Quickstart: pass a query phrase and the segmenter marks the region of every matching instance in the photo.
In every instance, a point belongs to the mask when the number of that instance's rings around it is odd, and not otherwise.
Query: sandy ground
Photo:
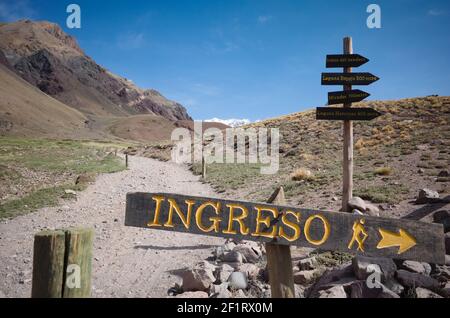
[[[186,169],[171,163],[165,163],[141,157],[131,157],[129,170],[113,174],[101,175],[94,184],[78,195],[77,201],[65,201],[62,206],[42,209],[34,213],[0,223],[0,297],[31,297],[33,234],[47,228],[90,227],[95,228],[92,297],[166,297],[168,288],[182,279],[175,275],[176,270],[190,266],[210,255],[213,247],[223,243],[223,239],[177,233],[125,227],[124,222],[126,193],[138,191],[149,192],[171,192],[175,193],[219,197],[208,185],[202,183]]]

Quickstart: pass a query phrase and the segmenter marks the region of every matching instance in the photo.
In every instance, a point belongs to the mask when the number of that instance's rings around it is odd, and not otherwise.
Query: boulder
[[[449,171],[447,170],[443,170],[438,173],[438,177],[449,177],[450,175]]]
[[[260,250],[255,250],[252,246],[245,244],[244,245],[240,245],[236,246],[233,250],[233,252],[237,252],[241,254],[243,258],[243,262],[248,263],[252,263],[254,264],[258,262],[261,258],[262,254]]]
[[[373,216],[379,216],[379,209],[378,207],[374,205],[364,201],[362,198],[358,197],[352,197],[349,202],[348,204],[350,208],[354,211],[358,211],[357,213],[361,211],[362,211],[367,214]]]
[[[443,298],[443,297],[429,290],[424,288],[419,287],[415,289],[416,294],[417,298]]]
[[[395,293],[382,284],[379,284],[378,287],[369,288],[365,281],[358,281],[351,284],[351,298],[400,298],[400,296]]]
[[[414,273],[404,270],[398,270],[396,273],[396,277],[399,282],[404,286],[412,288],[421,287],[432,290],[437,290],[440,286],[439,282],[435,279],[431,277],[422,274]]]
[[[297,284],[304,285],[309,284],[315,279],[316,275],[316,270],[303,270],[305,271],[300,271],[293,274],[294,276],[294,283]]]
[[[417,204],[424,204],[436,202],[439,198],[439,193],[433,190],[432,190],[425,188],[420,190],[417,198],[415,202]]]
[[[246,264],[242,264],[239,268],[239,271],[245,273],[248,279],[252,280],[256,280],[258,277],[261,271],[261,269],[257,266],[253,264],[249,263],[244,263]]]
[[[431,268],[429,264],[415,261],[411,261],[407,260],[408,261],[403,261],[403,262],[400,267],[411,272],[416,273],[427,275],[429,275],[431,271]]]
[[[395,275],[397,268],[393,260],[388,258],[375,258],[362,256],[358,255],[352,259],[352,264],[355,276],[360,280],[366,280],[369,276],[375,272],[379,273],[381,277],[381,282],[386,282]]]
[[[334,286],[334,287],[324,290],[319,291],[319,295],[318,298],[347,298],[347,295],[343,287],[341,286]]]
[[[182,288],[184,292],[191,291],[207,291],[216,279],[214,275],[215,267],[207,262],[202,262],[195,265],[193,269],[186,270],[185,272],[181,273],[182,280],[183,280],[182,284]]]
[[[223,261],[229,263],[235,263],[239,265],[243,263],[244,262],[244,258],[242,254],[240,252],[233,250],[223,255],[222,260]]]
[[[227,283],[223,283],[219,285],[212,285],[210,291],[211,297],[214,298],[230,298],[232,297],[232,293],[228,290],[229,284]]]
[[[317,258],[315,257],[309,257],[299,261],[298,266],[299,269],[302,270],[311,270],[315,269],[318,264],[317,262]]]
[[[194,292],[185,292],[174,297],[177,298],[208,298],[208,294],[205,292],[201,291],[198,291]]]
[[[228,281],[229,276],[233,273],[235,269],[231,266],[227,264],[222,264],[221,266],[217,268],[216,273],[216,277],[219,282],[223,283]]]
[[[384,285],[390,290],[397,294],[397,295],[401,295],[404,291],[405,289],[397,280],[392,278],[393,279],[388,280]]]
[[[95,182],[95,174],[89,173],[84,173],[77,176],[75,183],[76,185],[83,184],[81,185],[88,184],[94,182]]]
[[[246,274],[242,272],[233,272],[230,276],[228,280],[230,288],[237,290],[242,289],[246,289],[248,286]]]

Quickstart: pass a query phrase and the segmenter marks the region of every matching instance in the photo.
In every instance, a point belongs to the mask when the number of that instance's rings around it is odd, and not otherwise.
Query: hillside
[[[167,99],[155,90],[145,90],[138,87],[128,80],[113,74],[98,64],[84,53],[74,38],[64,33],[58,25],[48,22],[33,22],[29,20],[24,20],[0,25],[0,49],[6,57],[7,61],[17,74],[34,86],[63,103],[70,106],[88,116],[126,116],[140,114],[146,114],[159,115],[170,120],[192,120],[182,105]]]

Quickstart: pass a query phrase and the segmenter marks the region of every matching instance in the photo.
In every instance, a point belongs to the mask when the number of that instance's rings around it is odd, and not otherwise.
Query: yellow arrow
[[[379,229],[382,238],[381,239],[377,246],[378,249],[380,249],[398,246],[399,247],[398,254],[401,254],[408,250],[417,244],[415,238],[402,229],[399,230],[399,234],[382,229]]]

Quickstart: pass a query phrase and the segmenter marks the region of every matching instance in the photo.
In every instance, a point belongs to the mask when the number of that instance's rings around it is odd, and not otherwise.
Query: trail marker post
[[[371,95],[363,91],[352,89],[352,85],[368,85],[380,79],[371,73],[353,73],[351,68],[361,66],[370,60],[358,54],[353,54],[352,37],[346,37],[343,41],[343,55],[327,55],[326,68],[343,67],[343,73],[322,73],[322,85],[343,85],[343,91],[339,92],[332,92],[328,94],[328,105],[343,104],[343,108],[323,107],[317,108],[316,115],[316,120],[343,120],[343,183],[342,206],[341,210],[344,212],[351,212],[348,204],[353,195],[353,125],[352,120],[372,120],[382,114],[370,108],[362,108],[352,109],[352,103],[361,101]]]

